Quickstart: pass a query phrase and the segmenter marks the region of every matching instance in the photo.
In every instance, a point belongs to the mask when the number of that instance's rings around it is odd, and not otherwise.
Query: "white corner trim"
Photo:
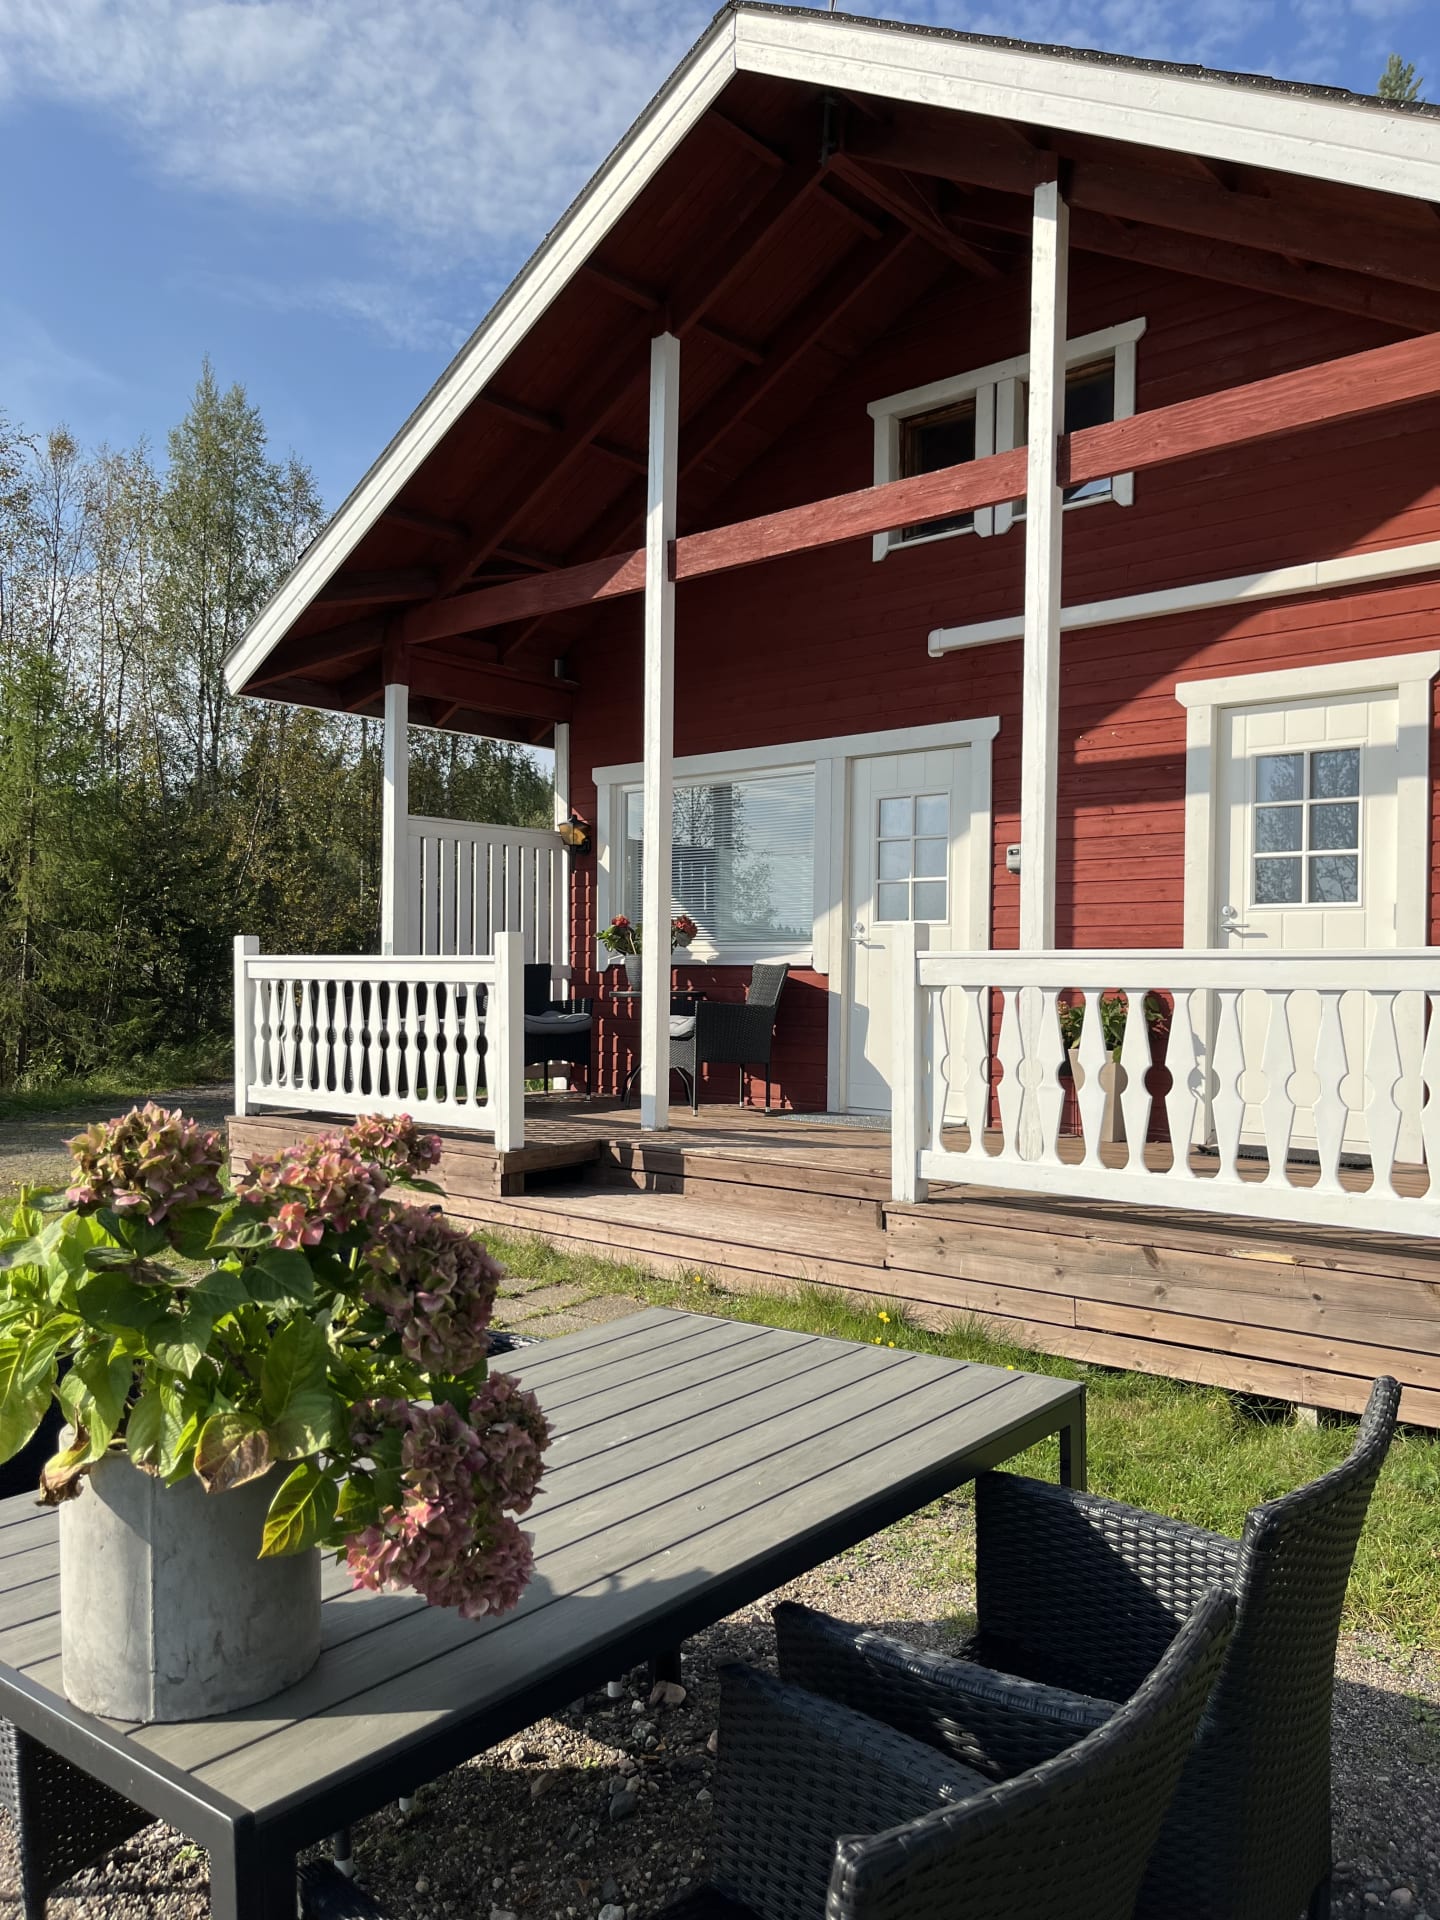
[[[1072,631],[1256,601],[1330,591],[1349,585],[1362,585],[1440,569],[1440,539],[1280,568],[1270,571],[1150,591],[1062,608],[1061,631]],[[1024,630],[1022,615],[932,630],[927,640],[931,656],[1021,638]]]
[[[1023,378],[1028,374],[1029,352],[878,399],[866,406],[871,418],[905,416],[930,410],[966,395],[983,385],[991,385],[1008,378]],[[1148,324],[1145,317],[1138,318],[1066,340],[1064,350],[1067,365],[1083,361],[1125,343],[1134,343],[1142,337]]]
[[[238,691],[516,347],[534,327],[595,248],[664,165],[684,137],[716,99],[735,71],[735,15],[720,14],[581,192],[437,382],[262,609],[224,665],[229,690]]]
[[[1214,75],[1114,65],[1017,45],[991,45],[883,24],[742,8],[736,14],[738,68],[835,91],[849,91],[1153,146],[1426,199],[1440,199],[1440,144],[1434,119],[1355,101],[1333,100],[1228,82]]]
[[[1220,708],[1394,689],[1410,683],[1429,684],[1440,670],[1440,651],[1429,650],[1412,653],[1316,663],[1305,667],[1208,678],[1176,683],[1175,699],[1187,709]]]
[[[1400,753],[1396,797],[1397,840],[1403,853],[1397,868],[1396,945],[1421,948],[1428,944],[1430,806],[1429,743],[1432,726],[1430,686],[1440,669],[1440,650],[1321,663],[1310,667],[1215,677],[1176,684],[1175,697],[1186,710],[1186,728],[1183,887],[1183,939],[1185,948],[1211,948],[1215,939],[1214,918],[1218,832],[1219,754],[1223,714],[1230,709],[1268,703],[1391,691],[1397,692]]]

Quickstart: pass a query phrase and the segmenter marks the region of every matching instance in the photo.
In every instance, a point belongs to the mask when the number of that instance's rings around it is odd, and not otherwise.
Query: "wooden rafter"
[[[396,524],[452,543],[468,541],[472,538],[471,530],[460,522],[449,520],[422,510],[408,506],[402,502],[394,502],[383,508],[381,517]]]
[[[1440,331],[1161,408],[1063,437],[1060,458],[1061,485],[1076,485],[1120,471],[1140,471],[1209,453],[1253,445],[1310,427],[1358,418],[1440,395],[1440,336]],[[1026,489],[1027,456],[1023,448],[676,539],[672,554],[673,578],[684,581],[1020,497]],[[644,586],[645,562],[642,550],[582,564],[538,580],[469,594],[404,616],[404,639],[414,645],[638,592]]]
[[[317,604],[338,605],[373,604],[416,600],[434,593],[437,575],[429,569],[412,568],[380,571],[338,572],[315,596]]]
[[[469,655],[439,648],[426,648],[411,659],[409,684],[412,694],[488,714],[503,714],[550,722],[572,718],[576,685],[575,681],[478,662]]]
[[[1353,213],[1227,187],[1222,180],[1154,173],[1081,157],[1066,165],[1066,196],[1073,213],[1090,213],[1330,266],[1346,272],[1440,293],[1440,237],[1369,213]],[[1036,158],[989,138],[977,139],[931,122],[918,121],[884,129],[858,128],[846,144],[849,159],[873,169],[925,174],[964,185],[1027,195],[1036,183]]]
[[[565,429],[546,444],[545,457],[491,518],[488,533],[462,551],[440,582],[440,593],[453,593],[491,552],[504,543],[515,526],[560,479],[627,402],[643,376],[644,354],[654,327],[647,319],[623,331],[611,352],[593,363],[582,391],[565,410]],[[756,199],[741,207],[733,223],[677,282],[668,295],[669,329],[682,337],[702,320],[708,308],[736,281],[758,246],[816,184],[819,169],[812,163],[785,165]]]
[[[485,388],[477,396],[477,402],[530,431],[548,435],[562,431],[563,423],[558,415]]]
[[[948,227],[937,206],[932,183],[918,183],[904,172],[892,172],[888,178],[857,163],[842,152],[832,157],[830,165],[839,175],[914,234],[970,272],[988,279],[1000,278],[1002,272],[995,262]]]
[[[630,304],[650,313],[658,313],[665,304],[664,295],[593,259],[584,263],[581,270]],[[762,348],[727,329],[703,318],[695,324],[695,330],[737,358],[756,361],[761,357]]]
[[[265,661],[248,683],[251,690],[304,676],[315,667],[327,665],[346,665],[380,651],[385,624],[380,618],[366,618],[349,622],[288,643],[282,650]]]

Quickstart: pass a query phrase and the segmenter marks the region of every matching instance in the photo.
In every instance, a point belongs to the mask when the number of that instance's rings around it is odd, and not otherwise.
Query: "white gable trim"
[[[1440,131],[1432,117],[1181,73],[1123,66],[1013,46],[992,46],[876,23],[741,9],[736,15],[738,68],[807,84],[1106,137],[1425,199],[1440,199]]]
[[[733,18],[722,16],[692,51],[513,282],[454,361],[264,607],[224,666],[230,691],[239,690],[515,348],[520,343],[721,92],[735,70]]]

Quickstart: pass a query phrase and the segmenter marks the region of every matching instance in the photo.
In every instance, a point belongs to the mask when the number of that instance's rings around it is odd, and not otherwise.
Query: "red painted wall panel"
[[[1020,644],[1008,642],[931,659],[925,642],[931,628],[1018,614],[1022,600],[1023,530],[986,540],[968,534],[873,561],[868,540],[692,583],[677,592],[676,753],[688,754],[996,714],[993,944],[1015,945],[1018,883],[1004,869],[1004,845],[1018,837]],[[1098,946],[1181,942],[1185,714],[1173,698],[1176,680],[1430,647],[1440,632],[1440,577],[1237,609],[1221,609],[1066,636],[1062,666],[1057,937],[1061,945]],[[1085,506],[1065,518],[1065,598],[1086,601],[1440,536],[1440,404],[1428,403],[1363,422],[1138,475],[1134,507]],[[1080,257],[1072,270],[1071,335],[1146,316],[1137,362],[1141,411],[1383,343],[1396,334],[1374,323],[1187,278]],[[1026,287],[1018,281],[957,301],[933,296],[844,373],[819,403],[736,484],[710,520],[717,524],[867,484],[872,471],[870,400],[1024,351]],[[640,607],[635,600],[599,610],[568,660],[582,687],[572,738],[573,797],[583,813],[593,808],[592,766],[640,758]],[[803,1109],[825,1103],[825,980],[810,974],[794,982],[782,1007],[776,1060],[785,1101]],[[594,916],[588,868],[583,862],[575,897],[575,952],[582,977],[593,953]],[[623,1023],[601,1022],[607,1084],[629,1056]],[[734,972],[706,977],[713,991],[737,991]],[[717,1072],[714,1097],[734,1097],[729,1069]]]

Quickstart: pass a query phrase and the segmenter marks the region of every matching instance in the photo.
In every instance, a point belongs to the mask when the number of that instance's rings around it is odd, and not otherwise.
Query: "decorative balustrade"
[[[407,826],[404,868],[408,902],[409,950],[438,956],[493,953],[497,936],[507,932],[521,935],[526,962],[548,962],[558,974],[569,962],[567,869],[563,844],[554,830],[521,828],[410,815]]]
[[[262,956],[253,937],[237,938],[235,954],[235,1113],[242,1116],[258,1105],[319,1114],[402,1113],[450,1128],[491,1134],[499,1150],[523,1145],[524,1097],[523,936],[500,933],[489,956]]]
[[[1440,952],[1428,950],[1242,955],[1224,951],[926,952],[908,927],[896,929],[893,1189],[898,1201],[924,1199],[928,1183],[950,1183],[1430,1235],[1440,1232],[1440,1186],[1431,1187],[1428,1170],[1440,1162]],[[1112,1055],[1099,1008],[1112,994],[1111,1037],[1124,1025]],[[1107,1099],[1124,1119],[1105,1140]]]

